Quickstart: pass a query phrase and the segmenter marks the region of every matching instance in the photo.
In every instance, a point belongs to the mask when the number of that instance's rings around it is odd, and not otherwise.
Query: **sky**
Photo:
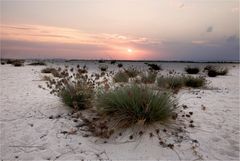
[[[181,60],[204,61],[239,61],[239,0],[1,0],[1,57],[6,58],[53,58],[76,59],[114,59],[137,60]]]

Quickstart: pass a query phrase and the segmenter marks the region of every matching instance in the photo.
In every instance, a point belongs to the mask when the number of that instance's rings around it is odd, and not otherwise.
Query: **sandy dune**
[[[38,85],[42,85],[46,84],[41,80],[41,75],[40,70],[45,67],[37,66],[14,67],[10,65],[1,65],[1,97],[0,101],[1,111],[0,117],[1,129],[1,160],[69,160],[92,159],[125,159],[129,160],[133,159],[146,160],[154,159],[163,160],[193,160],[197,159],[210,160],[239,160],[239,70],[239,64],[221,64],[227,66],[230,70],[227,76],[220,76],[213,78],[207,78],[208,82],[208,89],[183,89],[177,95],[180,105],[187,105],[194,114],[193,117],[196,127],[188,130],[188,135],[193,139],[197,139],[199,144],[195,153],[191,148],[191,143],[187,142],[182,142],[180,146],[176,146],[174,150],[159,146],[157,139],[146,136],[131,142],[124,143],[128,138],[124,136],[114,141],[109,141],[105,143],[97,138],[91,137],[83,137],[81,130],[73,135],[64,135],[60,131],[74,129],[77,124],[66,115],[71,111],[66,106],[62,104],[58,97],[51,95],[49,91],[38,88]],[[170,69],[174,69],[181,72],[187,64],[179,63],[162,63],[163,70]],[[98,64],[88,62],[89,72],[95,72]],[[135,67],[147,68],[143,63],[133,63]],[[109,69],[117,69],[115,65],[109,65]],[[53,66],[63,65],[60,63],[56,63]],[[56,118],[59,114],[62,117]],[[197,65],[204,66],[204,64],[198,64]],[[48,118],[53,115],[53,119]]]

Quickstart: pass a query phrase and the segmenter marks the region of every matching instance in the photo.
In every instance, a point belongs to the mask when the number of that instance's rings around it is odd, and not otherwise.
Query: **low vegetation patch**
[[[181,88],[185,86],[187,87],[191,87],[195,88],[204,86],[206,83],[206,79],[203,77],[183,76],[165,76],[167,77],[162,76],[157,79],[157,83],[159,87],[164,88],[171,89],[177,91]]]
[[[185,71],[189,74],[198,74],[200,70],[199,69],[198,67],[189,67],[189,66],[185,68]]]
[[[157,72],[153,71],[148,71],[147,73],[143,73],[141,76],[141,82],[147,84],[151,84],[155,82],[157,76]]]
[[[208,76],[211,77],[215,77],[219,75],[227,75],[228,71],[228,69],[227,68],[223,68],[215,66],[214,66],[209,65],[205,67],[204,70],[205,71],[207,71]]]
[[[107,71],[108,67],[106,64],[102,64],[104,65],[99,65],[99,69],[103,72]]]
[[[157,92],[150,89],[147,87],[133,84],[128,86],[116,88],[108,91],[99,91],[97,95],[96,104],[97,110],[104,115],[112,117],[116,122],[116,127],[128,127],[134,124],[149,124],[158,121],[163,121],[169,118],[172,114],[176,108],[175,102],[170,94]]]
[[[65,104],[77,110],[85,109],[91,106],[94,94],[94,87],[93,82],[92,80],[88,78],[87,74],[79,73],[78,71],[75,73],[69,73],[67,69],[61,71],[61,75],[60,78],[50,78],[48,77],[47,82],[47,86],[51,89],[50,93],[55,94],[60,97]],[[60,72],[56,70],[52,70],[58,72]]]
[[[132,78],[136,77],[136,76],[141,72],[133,67],[128,67],[130,68],[124,69],[124,70],[129,77]]]
[[[119,63],[118,66],[119,68],[123,67],[123,64]]]
[[[35,61],[37,62],[33,62],[27,65],[40,66],[46,65],[46,63],[42,61]]]
[[[123,71],[120,71],[116,73],[113,78],[114,82],[126,82],[124,83],[128,82],[129,78],[128,74],[127,73]]]
[[[198,76],[200,77],[186,76],[188,77],[184,77],[184,82],[185,86],[190,87],[191,87],[195,88],[204,86],[206,83],[206,79],[204,77]]]
[[[149,70],[161,70],[161,66],[156,64],[146,63],[149,67]]]

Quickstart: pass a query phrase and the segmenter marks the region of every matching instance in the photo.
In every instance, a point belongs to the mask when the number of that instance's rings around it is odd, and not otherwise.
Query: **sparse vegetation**
[[[228,69],[226,68],[222,68],[214,66],[211,66],[209,65],[205,67],[204,70],[205,71],[207,71],[208,76],[211,77],[215,77],[219,75],[226,75],[228,73]]]
[[[112,60],[111,59],[110,64],[115,64],[116,62],[116,60]]]
[[[123,66],[120,62],[118,65],[119,68],[123,67]]]
[[[45,68],[41,70],[41,73],[50,73],[55,77],[61,77],[59,70],[58,70],[54,68]]]
[[[16,67],[18,67],[23,66],[23,62],[21,61],[15,61],[11,64],[14,65]]]
[[[183,76],[170,76],[164,77],[162,76],[158,78],[157,81],[159,87],[170,89],[177,91],[181,88],[185,86],[188,87],[193,87],[195,88],[204,86],[206,83],[206,79],[203,77]]]
[[[128,82],[129,78],[128,74],[127,73],[123,71],[120,71],[116,73],[113,78],[114,82]]]
[[[108,67],[106,64],[102,64],[104,65],[99,65],[99,69],[103,72],[107,71]]]
[[[124,70],[129,77],[132,78],[136,77],[136,76],[141,72],[133,67],[128,67],[130,68],[124,69]]]
[[[141,76],[141,82],[147,84],[151,84],[155,82],[157,76],[157,72],[153,71],[148,71],[147,73],[143,73]]]
[[[156,64],[151,64],[147,63],[145,64],[149,66],[149,70],[161,70],[161,66]]]
[[[199,69],[198,67],[191,67],[189,66],[185,68],[185,71],[189,74],[198,74],[200,70]]]
[[[79,110],[87,108],[91,106],[91,104],[94,94],[94,87],[93,82],[92,80],[88,78],[87,74],[79,73],[78,71],[75,73],[69,73],[67,69],[64,69],[60,74],[60,79],[58,78],[50,78],[46,79],[48,88],[51,89],[50,93],[55,94],[60,97],[65,104],[77,110]],[[59,73],[60,70],[53,70],[51,71],[56,71]]]
[[[175,109],[176,109],[175,102],[172,98],[168,93],[162,93],[154,91],[144,86],[138,86],[132,83],[132,85],[121,87],[107,91],[101,91],[97,94],[96,105],[99,112],[107,116],[111,116],[116,122],[116,127],[128,127],[134,124],[149,124],[158,121],[163,121],[169,118],[172,114]]]
[[[37,62],[33,62],[27,65],[40,66],[46,65],[46,63],[42,61],[35,61]]]
[[[162,76],[157,79],[157,83],[159,87],[164,88],[175,90],[177,91],[178,90],[184,86],[184,80],[183,76],[165,76],[167,77]]]
[[[185,86],[190,87],[191,87],[195,88],[204,86],[206,83],[206,79],[204,77],[198,76],[200,77],[186,76],[188,77],[184,77],[184,82]]]

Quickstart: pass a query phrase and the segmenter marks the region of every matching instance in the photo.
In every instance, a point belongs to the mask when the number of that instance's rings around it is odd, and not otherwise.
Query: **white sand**
[[[222,64],[222,66],[228,66],[230,70],[227,76],[220,76],[213,78],[207,78],[210,89],[185,89],[180,91],[177,96],[179,100],[180,105],[184,104],[188,106],[190,111],[194,113],[193,117],[196,127],[188,130],[188,135],[193,139],[197,139],[200,146],[196,149],[198,153],[194,154],[189,142],[183,142],[180,147],[174,147],[174,150],[159,146],[157,139],[146,136],[134,142],[123,143],[127,138],[123,137],[114,142],[103,143],[99,141],[95,143],[98,139],[93,137],[83,137],[81,130],[73,135],[64,135],[59,132],[65,130],[69,131],[77,124],[66,117],[62,117],[58,119],[48,119],[51,115],[55,116],[59,114],[66,115],[69,111],[68,107],[62,104],[58,97],[51,95],[48,91],[38,88],[39,84],[44,85],[44,81],[40,81],[40,70],[45,67],[35,66],[14,67],[10,65],[1,65],[1,98],[0,102],[1,112],[0,116],[1,128],[1,160],[68,160],[91,159],[126,159],[128,160],[133,159],[148,160],[152,159],[165,160],[193,160],[201,158],[205,160],[239,160],[239,70],[239,65],[232,66],[235,64]],[[162,63],[163,69],[174,69],[181,72],[187,64],[175,63]],[[91,72],[95,71],[98,64],[86,63]],[[143,67],[147,67],[142,63],[133,63],[134,66]],[[108,65],[113,69],[117,65]],[[202,105],[206,107],[206,110],[202,110]],[[76,64],[76,62],[67,64]]]

